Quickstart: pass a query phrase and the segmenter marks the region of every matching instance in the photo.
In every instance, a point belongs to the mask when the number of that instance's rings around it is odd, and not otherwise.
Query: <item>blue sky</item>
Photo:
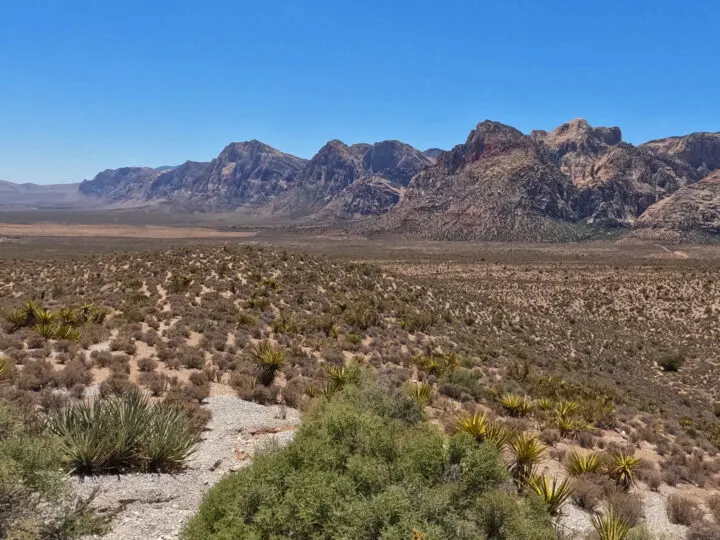
[[[630,142],[695,131],[720,131],[720,47],[717,41],[720,2],[708,0],[606,0],[602,2],[520,0],[474,1],[372,0],[357,2],[300,0],[218,1],[5,0],[0,2],[0,179],[45,183],[79,181],[103,169],[129,165],[155,166],[214,158],[228,142],[256,138],[287,152],[308,158],[329,139],[338,138],[348,143],[400,139],[422,149],[432,146],[448,148],[464,140],[472,126],[487,118],[511,124],[522,130],[548,129],[579,116],[596,125],[619,125]]]

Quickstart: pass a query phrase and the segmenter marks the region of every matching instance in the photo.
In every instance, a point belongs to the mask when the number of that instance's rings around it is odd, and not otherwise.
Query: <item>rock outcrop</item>
[[[357,144],[349,146],[338,140],[329,142],[308,162],[296,187],[272,206],[275,214],[304,215],[318,215],[327,220],[332,216],[336,219],[352,216],[362,216],[382,214],[397,202],[401,188],[405,187],[418,172],[432,165],[431,161],[415,148],[399,141],[384,141],[373,144]]]
[[[699,175],[705,176],[714,171],[720,169],[720,133],[709,133],[701,132],[678,137],[672,137],[650,141],[639,146],[649,151],[659,157],[682,163],[695,169]]]
[[[638,237],[671,240],[702,240],[708,235],[715,235],[720,234],[720,170],[698,182],[681,188],[673,194],[649,207],[640,217],[637,221],[634,235]]]

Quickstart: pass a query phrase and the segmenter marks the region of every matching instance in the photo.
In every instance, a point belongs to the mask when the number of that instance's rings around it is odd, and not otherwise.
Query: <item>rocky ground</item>
[[[268,446],[284,444],[291,440],[295,427],[299,421],[299,414],[296,410],[277,406],[263,406],[231,396],[215,396],[207,399],[207,406],[213,415],[203,440],[185,472],[176,475],[156,474],[136,474],[75,479],[78,494],[88,497],[97,488],[98,492],[94,501],[95,506],[111,512],[118,511],[112,523],[112,530],[104,538],[111,540],[168,540],[178,538],[185,523],[196,511],[206,492],[224,476],[248,464],[254,452]]]

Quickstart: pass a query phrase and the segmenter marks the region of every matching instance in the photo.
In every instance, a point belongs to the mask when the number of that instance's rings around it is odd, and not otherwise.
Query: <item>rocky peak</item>
[[[495,121],[485,120],[477,125],[476,129],[471,131],[465,143],[454,147],[450,152],[446,152],[440,155],[437,161],[437,166],[451,170],[456,170],[467,164],[483,159],[497,156],[512,150],[526,149],[532,146],[531,139],[515,128]]]
[[[419,151],[408,144],[393,140],[389,140],[376,143],[368,147],[363,157],[363,166],[365,174],[374,174],[382,176],[394,183],[406,186],[412,178],[425,167],[429,166],[433,163]]]
[[[540,141],[555,151],[561,156],[570,153],[595,154],[620,143],[622,139],[620,127],[603,127],[593,128],[585,119],[575,119],[558,127],[550,133],[542,131],[534,131],[531,136]]]

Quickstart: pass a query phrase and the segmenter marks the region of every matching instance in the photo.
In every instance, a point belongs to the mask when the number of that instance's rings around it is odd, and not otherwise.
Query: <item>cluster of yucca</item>
[[[566,467],[569,474],[573,476],[592,473],[606,473],[622,490],[627,490],[636,483],[635,471],[640,462],[639,458],[620,451],[609,455],[604,458],[595,453],[582,454],[575,452],[569,455]]]
[[[38,334],[47,339],[53,339],[75,341],[80,338],[79,328],[88,323],[101,323],[105,316],[105,312],[90,304],[73,307],[65,307],[55,311],[48,310],[41,304],[33,300],[29,300],[20,308],[7,312],[4,316],[13,331],[20,328],[33,327]]]
[[[498,401],[503,408],[510,416],[517,417],[523,417],[528,415],[532,410],[533,406],[531,400],[526,397],[515,394],[505,394],[498,399]]]
[[[413,360],[419,369],[430,375],[441,376],[444,374],[453,372],[457,369],[460,363],[459,357],[454,352],[442,353],[434,351],[434,352],[425,354],[425,353],[416,355]]]
[[[474,438],[479,443],[487,442],[494,445],[499,449],[504,449],[514,434],[508,427],[504,425],[489,419],[486,414],[476,413],[463,416],[456,419],[456,431],[466,433]]]
[[[349,367],[343,366],[337,366],[326,364],[322,365],[325,379],[325,383],[321,386],[309,386],[305,389],[305,393],[311,398],[320,397],[326,398],[330,397],[336,392],[344,387],[350,382],[354,381],[357,374],[352,362]]]
[[[199,434],[191,428],[187,414],[181,406],[162,403],[153,403],[140,393],[132,392],[119,397],[115,396],[97,400],[73,403],[47,418],[47,429],[59,438],[64,460],[77,474],[124,472],[133,470],[152,471],[171,471],[181,469],[200,441]]]

